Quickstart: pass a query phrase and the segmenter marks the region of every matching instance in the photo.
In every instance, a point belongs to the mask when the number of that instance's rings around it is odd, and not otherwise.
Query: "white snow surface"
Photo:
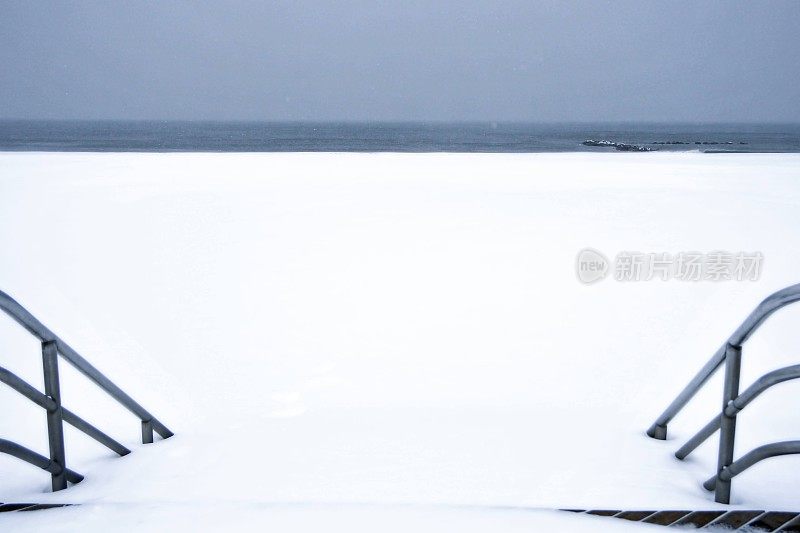
[[[352,531],[544,531],[645,530],[651,526],[549,511],[556,508],[707,509],[718,507],[700,484],[715,471],[716,436],[683,463],[671,454],[721,406],[721,376],[717,375],[673,423],[666,443],[645,437],[647,427],[763,297],[800,279],[800,154],[162,154],[0,153],[0,286],[177,433],[170,439],[142,446],[139,421],[61,360],[63,404],[129,446],[134,451],[123,459],[66,425],[67,464],[87,479],[63,492],[49,493],[49,475],[10,456],[0,456],[0,502],[72,502],[81,506],[40,512],[0,514],[0,529],[17,531],[200,530]],[[750,282],[614,281],[583,285],[575,278],[575,255],[587,246],[613,257],[617,252],[758,251],[765,256],[761,278]],[[736,456],[762,443],[800,438],[799,383],[786,382],[768,391],[739,416]],[[800,510],[800,456],[766,460],[733,480],[733,504],[742,508]],[[790,306],[770,318],[744,348],[742,389],[767,370],[800,362],[800,306]],[[44,412],[4,385],[0,389],[0,435],[48,455]],[[0,317],[0,364],[43,390],[39,344],[5,314]]]

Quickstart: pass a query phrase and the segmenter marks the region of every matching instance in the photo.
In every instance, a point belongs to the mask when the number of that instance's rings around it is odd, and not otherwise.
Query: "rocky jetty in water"
[[[694,141],[693,144],[698,145],[735,145],[734,141]],[[658,145],[689,145],[693,142],[686,141],[655,141],[651,144]],[[739,141],[738,144],[743,145],[749,144],[744,141]]]
[[[580,143],[585,146],[604,148],[612,148],[618,151],[643,152],[655,151],[659,148],[653,148],[643,145],[634,144],[605,140],[588,139]],[[689,141],[671,140],[669,141],[656,141],[648,142],[649,145],[662,146],[691,145],[710,146],[720,145],[724,146],[739,145],[748,145],[747,141]],[[706,153],[710,150],[702,150]]]
[[[645,152],[652,151],[654,150],[645,146],[605,140],[599,140],[589,139],[582,142],[582,145],[594,147],[613,148],[619,151]]]

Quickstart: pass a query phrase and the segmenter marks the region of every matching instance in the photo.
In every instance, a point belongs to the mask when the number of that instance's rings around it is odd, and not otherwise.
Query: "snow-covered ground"
[[[720,407],[719,375],[670,426],[670,441],[660,442],[644,437],[644,430],[754,306],[772,291],[800,281],[800,154],[84,154],[0,153],[0,286],[174,430],[177,436],[149,447],[138,444],[139,422],[62,362],[63,404],[130,446],[134,453],[120,459],[68,426],[68,464],[87,478],[64,492],[49,494],[49,475],[11,457],[0,456],[0,501],[79,502],[82,506],[36,513],[0,513],[2,530],[114,530],[242,529],[288,531],[581,531],[642,529],[649,526],[547,511],[554,508],[714,508],[713,498],[699,484],[714,472],[716,437],[682,463],[671,453]],[[575,254],[586,246],[614,257],[618,252],[759,251],[765,257],[760,281],[605,281],[585,286],[575,278]],[[799,383],[785,383],[767,392],[740,415],[737,455],[765,442],[800,438]],[[733,480],[733,501],[739,507],[800,510],[800,456],[767,460]],[[742,385],[773,368],[797,363],[800,352],[800,305],[776,313],[745,346]],[[0,387],[0,435],[47,454],[44,412],[6,387]],[[0,319],[0,364],[42,389],[41,359],[37,342],[4,314]]]

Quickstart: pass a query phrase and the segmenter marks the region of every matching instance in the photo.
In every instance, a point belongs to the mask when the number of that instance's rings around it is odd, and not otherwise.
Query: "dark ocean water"
[[[180,152],[187,151],[226,152],[280,152],[315,151],[356,152],[614,152],[615,147],[594,147],[581,144],[588,139],[603,140],[640,146],[659,151],[733,151],[758,152],[800,152],[800,124],[551,124],[493,123],[432,124],[414,123],[292,123],[236,122],[0,121],[0,151]]]

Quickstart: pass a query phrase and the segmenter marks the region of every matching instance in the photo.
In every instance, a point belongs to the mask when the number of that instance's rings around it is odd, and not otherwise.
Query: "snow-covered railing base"
[[[790,304],[800,301],[800,284],[795,284],[774,293],[763,300],[717,351],[646,432],[651,438],[666,440],[668,424],[718,369],[724,367],[725,371],[722,405],[719,415],[714,418],[676,452],[676,457],[682,460],[715,432],[720,432],[717,468],[715,476],[705,482],[704,487],[715,492],[715,502],[726,504],[730,502],[732,478],[760,461],[774,456],[800,453],[800,441],[790,441],[775,443],[757,448],[739,459],[734,461],[734,446],[736,430],[737,414],[758,395],[774,385],[786,381],[800,378],[800,364],[779,369],[764,375],[740,395],[739,387],[743,345],[768,317],[778,310]]]
[[[154,431],[164,438],[172,437],[173,433],[138,403],[116,385],[6,293],[0,291],[0,309],[41,341],[44,381],[44,394],[5,368],[0,367],[0,381],[16,391],[46,411],[48,432],[49,458],[6,439],[0,439],[0,452],[13,456],[51,473],[52,491],[65,489],[69,483],[79,483],[83,476],[67,468],[63,428],[64,422],[68,423],[112,450],[121,456],[131,452],[126,447],[63,406],[61,400],[58,360],[60,356],[140,419],[143,443],[152,443]]]

